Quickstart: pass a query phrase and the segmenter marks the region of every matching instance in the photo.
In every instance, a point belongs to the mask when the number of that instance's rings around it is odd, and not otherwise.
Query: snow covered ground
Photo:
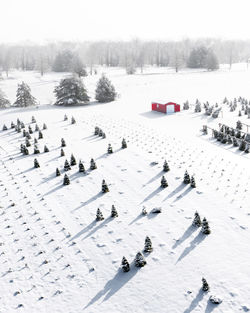
[[[231,145],[224,145],[211,138],[211,134],[204,136],[200,130],[204,124],[217,128],[219,122],[234,126],[239,118],[244,123],[250,123],[246,115],[238,118],[238,109],[230,113],[227,105],[223,106],[223,118],[214,119],[201,113],[194,113],[194,108],[169,116],[151,111],[151,101],[159,98],[182,103],[186,100],[194,104],[196,97],[202,102],[221,103],[226,95],[229,100],[240,95],[249,99],[250,73],[244,64],[238,64],[230,72],[226,66],[217,72],[182,71],[177,74],[168,69],[147,68],[144,74],[127,76],[122,69],[99,69],[99,74],[85,79],[89,93],[93,97],[96,82],[102,71],[108,74],[120,95],[116,102],[98,105],[93,99],[89,105],[71,108],[53,107],[53,88],[64,74],[47,74],[41,78],[37,72],[12,72],[11,79],[0,81],[0,87],[14,102],[17,83],[23,80],[28,83],[41,104],[40,108],[0,110],[0,130],[5,122],[8,127],[18,118],[34,128],[30,117],[35,116],[38,125],[47,124],[48,129],[43,131],[44,139],[38,140],[41,154],[35,155],[31,146],[29,156],[22,156],[19,145],[25,141],[21,134],[11,129],[0,131],[0,246],[0,289],[0,312],[80,312],[95,313],[142,312],[159,313],[220,312],[229,313],[250,311],[249,286],[250,229],[249,156]],[[63,166],[66,159],[70,160],[71,153],[85,165],[86,174],[78,173],[78,166],[73,166],[68,173],[71,182],[69,186],[62,186],[64,173]],[[143,250],[146,235],[152,239],[153,253],[146,255],[147,265],[140,269],[134,267],[133,260],[137,252]],[[210,222],[211,234],[206,236],[190,225],[196,210]],[[192,188],[182,183],[185,170],[195,175],[197,188]],[[127,273],[121,272],[120,265],[123,255],[131,262],[131,270]],[[93,134],[95,125],[101,127],[108,137],[104,140]],[[206,278],[210,286],[210,293],[204,293],[200,290],[202,277]],[[210,295],[220,296],[224,301],[217,307],[208,301]],[[97,208],[102,210],[105,220],[98,222],[94,221]],[[65,157],[60,157],[60,145],[62,136],[66,141]],[[108,184],[110,193],[101,194],[101,183],[104,178]],[[166,189],[160,188],[160,180],[164,173],[169,185]],[[91,157],[95,159],[98,168],[93,171],[88,170]],[[110,218],[112,203],[118,209],[118,218]],[[163,173],[162,166],[165,159],[169,162],[170,172]],[[162,214],[150,214],[153,207],[162,207]],[[107,155],[107,147],[110,142],[115,153]],[[121,149],[122,138],[126,138],[128,149]],[[35,170],[33,163],[35,156],[41,165]],[[144,205],[149,213],[146,217],[140,214]],[[57,167],[62,171],[61,177],[54,176]],[[42,153],[45,144],[50,148],[50,153]],[[69,123],[72,115],[76,118],[76,124]],[[38,138],[38,133],[34,132],[31,139]],[[64,121],[64,114],[68,115],[69,121]]]

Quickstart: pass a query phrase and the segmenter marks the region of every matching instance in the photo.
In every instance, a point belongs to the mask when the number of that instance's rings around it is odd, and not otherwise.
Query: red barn
[[[173,102],[166,102],[168,103],[162,102],[152,102],[152,109],[153,111],[157,111],[168,114],[181,111],[180,110],[180,105]]]

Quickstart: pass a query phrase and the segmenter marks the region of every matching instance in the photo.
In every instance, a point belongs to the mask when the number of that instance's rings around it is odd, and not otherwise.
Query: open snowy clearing
[[[120,96],[115,102],[104,104],[91,103],[82,107],[66,108],[53,107],[53,89],[63,74],[47,74],[42,79],[38,73],[12,73],[13,79],[0,81],[0,87],[13,102],[17,83],[23,80],[31,86],[32,94],[43,104],[40,108],[0,110],[1,130],[4,123],[8,126],[18,118],[25,123],[26,129],[31,123],[31,118],[34,114],[40,129],[45,122],[49,128],[43,131],[44,139],[38,140],[41,154],[34,155],[32,146],[28,157],[20,154],[20,144],[24,142],[23,136],[12,129],[0,132],[0,188],[1,200],[0,223],[1,233],[0,312],[109,312],[165,312],[178,313],[201,312],[249,312],[250,308],[248,289],[250,272],[249,261],[250,250],[249,167],[249,155],[229,145],[222,145],[200,131],[204,124],[217,128],[218,123],[224,123],[234,127],[238,119],[248,124],[247,116],[238,117],[238,110],[230,113],[227,106],[223,106],[223,116],[216,119],[194,112],[194,108],[169,116],[156,112],[151,112],[151,101],[159,98],[182,103],[187,100],[194,104],[196,97],[202,102],[209,101],[220,104],[226,95],[229,100],[240,95],[249,99],[250,74],[244,63],[229,72],[226,68],[214,73],[184,71],[177,74],[170,70],[147,69],[144,75],[126,76],[124,70],[102,69],[110,77]],[[146,256],[147,265],[139,270],[132,264],[137,251],[143,251],[145,236],[152,238],[153,252]],[[78,166],[74,166],[68,173],[71,182],[69,186],[62,186],[64,173],[63,166],[66,159],[70,160],[71,153],[85,165],[86,174],[78,173]],[[196,210],[210,222],[211,234],[207,237],[191,225]],[[192,188],[182,183],[185,170],[195,177],[197,188]],[[98,74],[84,80],[92,98]],[[127,273],[120,272],[120,265],[123,255],[131,262],[131,270]],[[107,135],[106,140],[93,135],[95,126],[101,127]],[[210,293],[204,293],[200,290],[202,277],[206,278],[210,286]],[[224,302],[216,306],[208,301],[210,295],[220,296]],[[101,194],[101,183],[105,179],[111,191],[106,194]],[[66,140],[65,157],[60,157],[61,137]],[[95,221],[97,207],[101,209],[105,219],[99,222]],[[159,183],[164,174],[170,186],[162,190]],[[91,157],[95,159],[98,168],[93,171],[88,170]],[[119,215],[116,219],[110,217],[112,203],[117,209]],[[169,162],[170,172],[164,173],[161,168],[165,159]],[[153,207],[162,207],[162,214],[150,214]],[[122,138],[126,138],[128,149],[121,149]],[[107,149],[110,142],[115,153],[108,155]],[[35,170],[33,163],[35,156],[41,165]],[[149,213],[146,217],[140,214],[144,205]],[[62,171],[61,177],[54,176],[57,167]],[[50,148],[50,153],[42,153],[45,144]],[[77,124],[70,124],[71,115],[75,117]],[[33,132],[32,139],[37,138],[39,133]],[[69,121],[64,121],[64,114],[68,115]]]

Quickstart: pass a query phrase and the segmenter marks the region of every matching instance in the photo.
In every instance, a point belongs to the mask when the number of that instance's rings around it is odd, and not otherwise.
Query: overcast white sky
[[[144,39],[179,39],[187,37],[208,37],[212,36],[226,38],[250,38],[250,0],[124,0],[0,0],[0,42],[13,42],[27,40],[39,42],[49,40],[84,40],[115,39],[128,40],[136,37]]]

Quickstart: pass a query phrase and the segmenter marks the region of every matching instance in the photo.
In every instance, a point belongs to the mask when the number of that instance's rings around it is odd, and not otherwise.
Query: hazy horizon
[[[25,0],[21,1],[15,0],[4,1],[0,5],[2,13],[0,27],[7,30],[0,33],[0,43],[28,42],[43,43],[49,41],[82,41],[115,40],[127,41],[137,37],[143,40],[179,40],[185,38],[192,38],[190,39],[209,37],[225,39],[250,39],[250,35],[248,31],[248,11],[249,3],[245,0],[234,1],[216,0],[205,1],[195,0],[186,1],[182,0],[170,1],[157,0],[153,1],[129,0],[122,2],[115,0],[92,0],[88,2],[84,0],[73,0],[69,2],[65,0],[32,0]]]

